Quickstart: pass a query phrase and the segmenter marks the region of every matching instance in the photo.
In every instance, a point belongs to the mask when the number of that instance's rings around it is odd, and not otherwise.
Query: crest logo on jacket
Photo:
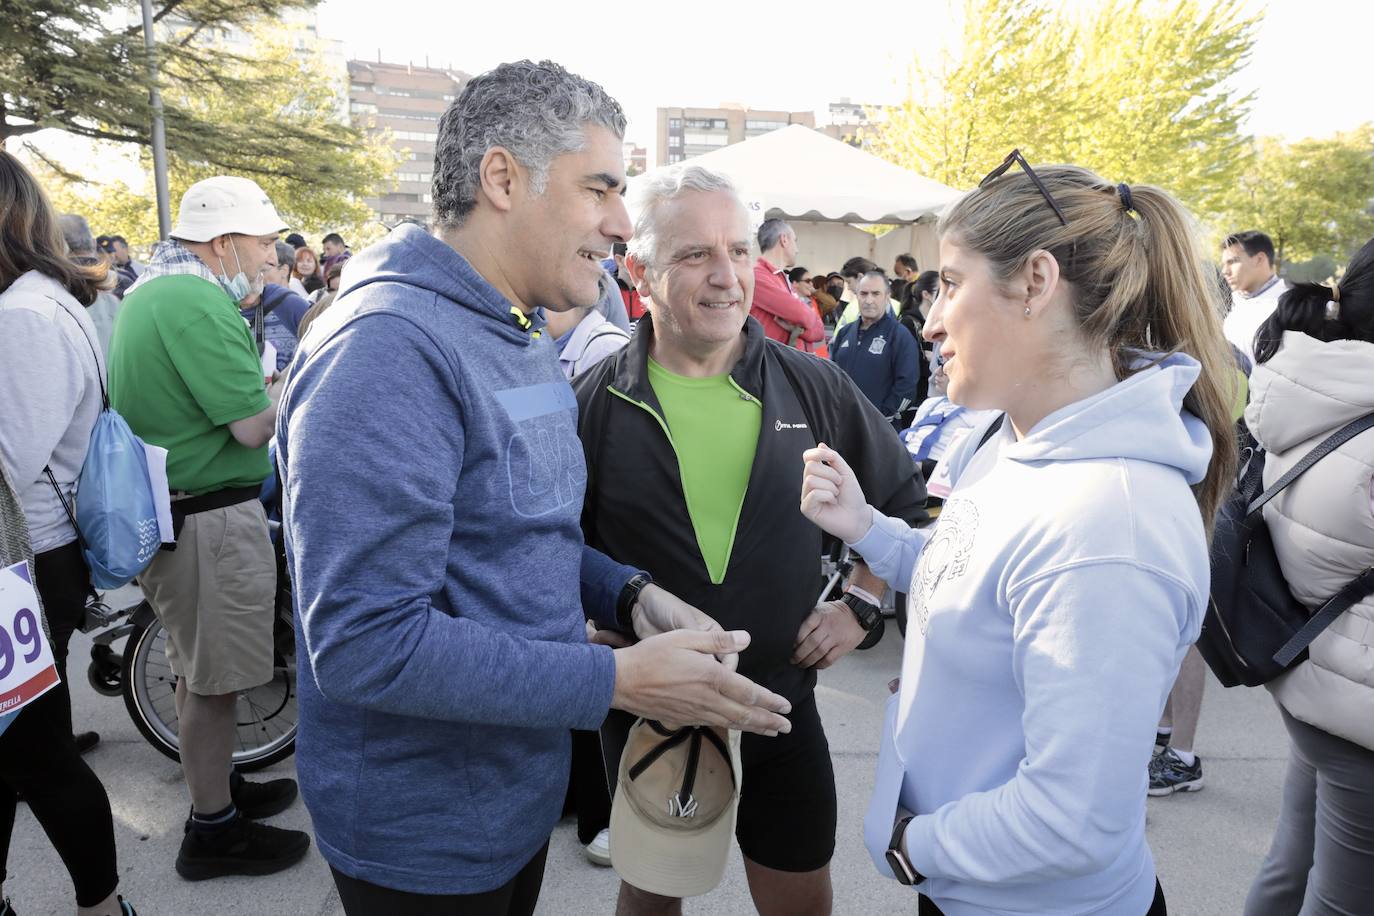
[[[910,614],[924,637],[927,631],[930,599],[941,583],[959,578],[967,571],[977,531],[979,517],[976,506],[970,501],[956,498],[947,502],[941,512],[935,531],[923,551],[909,591],[912,603]]]
[[[869,349],[869,353],[873,355],[881,355],[884,351],[886,343],[886,338],[881,336],[873,339],[870,344]]]

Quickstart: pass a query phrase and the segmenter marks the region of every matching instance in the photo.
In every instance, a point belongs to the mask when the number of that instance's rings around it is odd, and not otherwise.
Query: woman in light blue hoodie
[[[941,220],[941,292],[923,332],[943,354],[952,401],[969,408],[998,410],[946,457],[953,489],[934,530],[914,531],[870,508],[842,457],[823,445],[807,453],[801,510],[821,527],[846,541],[911,604],[901,686],[890,702],[864,839],[879,868],[921,892],[921,913],[1154,916],[1166,910],[1145,836],[1146,770],[1159,717],[1185,652],[1198,635],[1209,591],[1208,541],[1211,523],[1234,467],[1230,358],[1212,299],[1212,285],[1183,209],[1159,188],[1110,184],[1078,167],[1051,167],[1034,174],[1016,153]]]

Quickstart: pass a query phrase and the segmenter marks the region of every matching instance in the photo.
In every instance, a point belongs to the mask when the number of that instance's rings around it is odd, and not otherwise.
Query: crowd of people
[[[819,672],[880,636],[888,588],[907,604],[903,663],[889,700],[864,840],[879,873],[913,887],[919,913],[1165,914],[1168,905],[1145,836],[1145,798],[1204,786],[1195,737],[1207,668],[1195,648],[1209,600],[1209,546],[1215,518],[1237,475],[1242,430],[1267,450],[1269,483],[1332,431],[1374,408],[1374,239],[1329,284],[1285,283],[1263,232],[1239,231],[1205,254],[1185,210],[1160,188],[1113,183],[1077,166],[1032,167],[1018,152],[941,216],[938,269],[900,254],[889,272],[858,255],[830,274],[806,269],[793,226],[770,218],[754,231],[730,178],[689,162],[645,175],[624,202],[623,110],[602,88],[552,63],[518,62],[472,78],[439,122],[431,228],[405,224],[355,255],[335,232],[315,252],[251,179],[219,175],[189,188],[170,234],[137,261],[121,235],[95,236],[80,215],[58,215],[22,162],[0,150],[0,562],[30,561],[61,685],[24,708],[0,738],[0,856],[23,798],[64,860],[81,916],[126,916],[108,796],[82,755],[100,738],[73,732],[65,658],[93,589],[71,503],[99,414],[114,409],[142,441],[164,448],[175,536],[137,578],[167,636],[190,812],[174,869],[188,881],[283,871],[306,857],[311,835],[262,823],[302,798],[346,913],[532,914],[539,897],[551,831],[571,800],[588,857],[620,874],[617,914],[669,914],[718,885],[734,839],[760,914],[829,914],[838,813],[831,753],[814,695]],[[1293,743],[1279,826],[1246,905],[1247,915],[1366,912],[1374,891],[1374,600],[1366,597],[1312,643],[1310,654],[1270,685]],[[1374,561],[1374,435],[1341,444],[1327,474],[1305,477],[1263,510],[1292,593],[1313,608]],[[298,640],[296,780],[247,781],[231,766],[236,696],[271,679],[277,567],[259,490],[278,478]],[[825,590],[819,558],[842,543],[857,559],[837,593]]]

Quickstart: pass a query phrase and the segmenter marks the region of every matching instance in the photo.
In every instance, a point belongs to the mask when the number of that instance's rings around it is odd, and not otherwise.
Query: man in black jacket
[[[762,914],[829,914],[831,902],[829,863],[834,847],[836,810],[833,769],[813,694],[817,669],[829,666],[860,644],[876,623],[884,585],[860,565],[843,600],[815,604],[821,589],[822,534],[799,511],[803,451],[821,441],[843,450],[876,505],[913,523],[924,518],[925,490],[919,473],[890,426],[837,366],[769,340],[749,314],[754,280],[746,212],[727,178],[690,165],[650,174],[637,189],[643,202],[630,246],[628,270],[640,294],[654,303],[629,346],[578,377],[579,430],[589,470],[582,525],[588,544],[651,573],[655,579],[729,628],[748,627],[753,641],[740,658],[740,672],[792,701],[791,734],[759,740],[744,735],[741,747],[744,785],[735,828],[755,904]],[[618,914],[677,912],[678,902],[622,883]]]

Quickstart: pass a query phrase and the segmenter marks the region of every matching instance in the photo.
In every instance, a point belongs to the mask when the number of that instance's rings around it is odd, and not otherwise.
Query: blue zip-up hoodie
[[[586,473],[576,429],[576,404],[549,339],[516,326],[509,303],[453,249],[414,226],[404,226],[350,261],[346,287],[303,339],[281,405],[277,432],[288,548],[297,606],[299,718],[297,769],[322,854],[339,871],[366,881],[417,893],[469,895],[505,884],[546,842],[561,812],[569,769],[569,728],[595,729],[607,714],[616,674],[611,650],[585,642],[583,603],[605,624],[614,617],[614,598],[633,572],[584,547],[579,524]]]
[[[916,815],[905,835],[912,862],[928,880],[919,887],[948,915],[1007,914],[1141,916],[1151,905],[1157,876],[1144,834],[1147,772],[1156,725],[1184,654],[1198,635],[1209,592],[1209,560],[1202,519],[1190,486],[1204,477],[1213,450],[1207,427],[1181,406],[1200,369],[1192,358],[1176,354],[1100,393],[1047,416],[1017,442],[1009,422],[981,449],[976,448],[992,419],[979,425],[947,456],[954,485],[932,534],[881,517],[855,546],[876,573],[911,596],[900,691],[890,703],[865,838],[881,872],[898,805]]]

